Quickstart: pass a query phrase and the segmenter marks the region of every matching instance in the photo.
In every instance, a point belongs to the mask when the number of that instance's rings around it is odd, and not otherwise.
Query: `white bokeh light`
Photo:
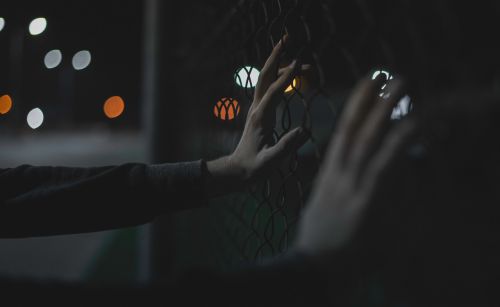
[[[5,25],[5,19],[2,17],[0,17],[0,31],[2,31]]]
[[[236,84],[239,86],[247,88],[252,88],[256,86],[257,84],[260,73],[256,68],[250,66],[246,66],[239,69],[234,76]]]
[[[374,72],[372,76],[372,80],[374,80],[381,74],[385,76],[385,80],[388,81],[394,79],[394,78],[388,71],[382,70],[378,70]],[[379,95],[379,96],[385,98],[383,99],[387,99],[390,95],[390,93],[387,93],[383,92],[386,88],[387,86],[387,82],[383,84],[381,88],[382,92]]]
[[[62,54],[60,50],[56,49],[50,51],[45,55],[44,59],[44,63],[47,69],[52,69],[56,67],[61,63],[62,59]]]
[[[31,22],[29,26],[29,31],[31,35],[38,35],[44,32],[47,26],[47,21],[45,18],[41,17],[40,18],[36,18],[33,20]]]
[[[394,108],[392,113],[391,115],[391,119],[400,119],[407,115],[410,112],[411,108],[411,98],[407,95],[402,98]]]
[[[381,74],[385,75],[386,79],[386,80],[393,79],[393,78],[389,72],[382,70],[378,70],[374,72],[372,76],[372,80],[374,80]]]
[[[83,50],[78,52],[73,56],[72,62],[73,68],[76,70],[82,70],[86,68],[90,65],[91,59],[91,53],[87,50]]]
[[[42,110],[39,108],[35,108],[30,111],[27,116],[27,122],[30,127],[30,128],[35,129],[39,128],[43,123],[44,119],[44,116]]]

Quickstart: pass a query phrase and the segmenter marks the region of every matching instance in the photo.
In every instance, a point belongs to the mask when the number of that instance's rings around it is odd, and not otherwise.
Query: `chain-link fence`
[[[409,84],[408,94],[392,115],[398,119],[411,108],[411,104],[436,89],[467,80],[467,74],[463,69],[474,65],[464,59],[464,52],[472,51],[461,17],[467,11],[460,5],[447,0],[422,3],[408,1],[374,1],[242,0],[218,11],[217,20],[207,35],[197,40],[195,51],[190,54],[185,69],[186,76],[196,85],[196,93],[191,93],[200,108],[197,126],[202,130],[199,145],[193,150],[208,158],[231,152],[235,147],[243,129],[246,114],[251,103],[258,74],[273,47],[286,34],[290,36],[281,59],[284,66],[295,58],[312,66],[311,70],[297,77],[283,95],[277,113],[274,135],[276,141],[293,128],[301,126],[311,135],[309,141],[271,175],[246,191],[217,200],[208,214],[179,220],[177,229],[189,238],[192,226],[201,229],[193,240],[199,240],[211,233],[216,240],[205,240],[210,253],[217,255],[210,259],[223,266],[242,260],[255,261],[285,252],[291,245],[300,213],[306,202],[315,175],[320,165],[322,153],[335,126],[336,120],[350,88],[367,73],[383,74],[389,79],[395,74],[404,75]],[[181,262],[190,257],[200,259],[207,256],[197,246],[188,257],[180,238],[178,258]],[[481,10],[498,12],[498,6],[489,1]],[[208,223],[212,232],[201,225]]]

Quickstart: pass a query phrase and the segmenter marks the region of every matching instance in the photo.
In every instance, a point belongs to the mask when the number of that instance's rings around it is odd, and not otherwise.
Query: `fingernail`
[[[291,69],[291,67],[295,67],[295,66],[297,63],[297,59],[294,59],[289,66]]]

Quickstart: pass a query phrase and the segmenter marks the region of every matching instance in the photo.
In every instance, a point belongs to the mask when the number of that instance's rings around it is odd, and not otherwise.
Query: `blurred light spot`
[[[5,25],[5,19],[2,17],[0,17],[0,31],[2,31]]]
[[[29,126],[33,129],[37,129],[38,128],[42,125],[44,120],[44,116],[42,110],[39,108],[35,108],[28,113],[27,118],[27,122]]]
[[[225,121],[226,120],[232,120],[238,115],[240,111],[240,107],[238,101],[232,98],[223,98],[219,101],[218,101],[214,107],[214,115],[218,118]]]
[[[411,98],[407,95],[401,99],[393,110],[392,114],[391,115],[391,119],[400,119],[405,116],[410,112],[411,108]]]
[[[12,104],[12,100],[10,96],[8,95],[4,95],[0,97],[0,114],[2,115],[7,113],[11,110]]]
[[[381,74],[385,76],[385,80],[388,81],[394,79],[394,78],[388,71],[382,70],[378,70],[374,72],[372,76],[372,80],[374,80]],[[378,95],[381,97],[385,99],[389,98],[390,97],[390,93],[388,93],[384,92],[387,86],[387,82],[383,84],[381,88],[382,92]]]
[[[374,80],[381,74],[383,74],[385,76],[386,80],[390,80],[389,79],[391,76],[389,72],[382,70],[377,70],[379,71],[375,71],[372,77],[372,80]]]
[[[292,84],[291,84],[285,89],[285,93],[288,93],[294,90],[295,89],[299,89],[300,85],[300,81],[297,76],[296,78],[293,79]]]
[[[45,18],[42,17],[32,20],[29,26],[29,31],[31,35],[38,35],[44,32],[46,28],[47,24],[47,22]]]
[[[104,104],[103,108],[105,115],[109,118],[115,118],[121,115],[123,112],[125,108],[125,104],[123,100],[120,96],[111,96],[113,97],[108,98]]]
[[[82,70],[86,68],[90,65],[91,59],[91,53],[87,50],[83,50],[78,52],[74,55],[72,60],[72,64],[75,70]]]
[[[45,56],[44,61],[46,68],[51,69],[55,68],[56,67],[61,63],[62,59],[62,54],[60,50],[57,49],[49,51]]]
[[[252,88],[256,86],[257,84],[260,73],[256,68],[250,66],[246,66],[241,68],[236,72],[235,77],[235,81],[237,85],[246,88]]]

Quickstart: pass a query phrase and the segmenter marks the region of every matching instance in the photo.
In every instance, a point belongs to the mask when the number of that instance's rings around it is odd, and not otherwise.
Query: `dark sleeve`
[[[150,221],[158,215],[199,206],[203,203],[203,161],[152,165],[133,163],[116,166],[85,168],[51,167],[36,167],[25,165],[9,169],[0,169],[0,237],[21,237],[90,232],[139,225]]]

